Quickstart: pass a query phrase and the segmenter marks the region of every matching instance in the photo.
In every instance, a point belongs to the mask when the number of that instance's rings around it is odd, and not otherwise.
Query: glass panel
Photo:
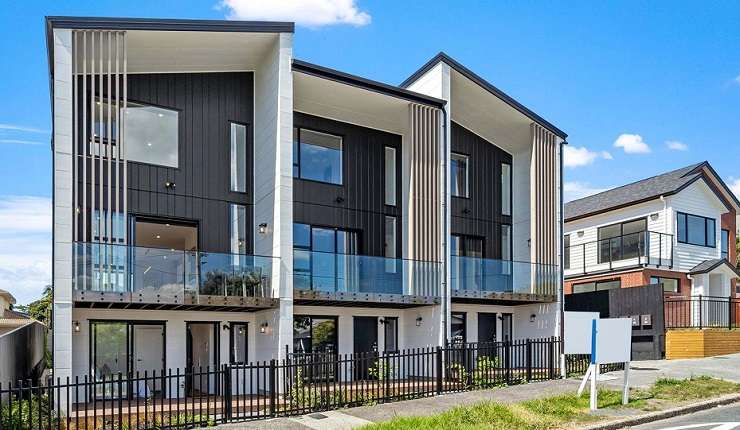
[[[396,220],[396,217],[385,216],[385,256],[389,258],[396,258],[397,254]]]
[[[246,192],[247,152],[247,127],[241,124],[231,123],[231,190],[238,192]]]
[[[247,363],[247,341],[248,335],[247,331],[248,325],[245,323],[231,323],[232,341],[232,349],[231,364],[242,364]]]
[[[337,136],[304,129],[300,129],[299,170],[301,178],[337,184],[342,184],[342,138]]]
[[[311,321],[310,317],[304,316],[294,316],[293,332],[294,344],[294,352],[299,353],[307,353],[311,352]]]
[[[398,318],[385,318],[384,330],[385,344],[385,352],[393,352],[398,351],[397,333],[398,329]]]
[[[102,240],[101,235],[101,227],[103,237],[111,239],[111,241],[123,242],[124,235],[126,226],[124,214],[120,212],[110,213],[111,219],[107,219],[109,215],[107,210],[103,210],[102,214],[103,218],[102,221],[100,211],[96,209],[94,212],[94,216],[92,224],[92,232],[94,240]]]
[[[511,215],[511,165],[507,163],[502,163],[501,168],[502,168],[501,177],[501,211],[502,215]]]
[[[678,238],[678,241],[682,242],[686,242],[687,238],[687,219],[686,214],[679,213],[677,216]]]
[[[564,250],[564,269],[569,269],[570,267],[570,235],[565,235],[564,238],[563,248]]]
[[[716,233],[715,220],[710,218],[706,218],[706,246],[712,247],[716,247]]]
[[[451,195],[459,197],[468,197],[468,157],[464,155],[452,153],[451,156],[451,167],[450,171]]]
[[[624,223],[623,228],[622,235],[628,235],[633,233],[642,232],[647,230],[647,220],[643,218],[644,219],[640,219]]]
[[[453,312],[451,315],[451,338],[454,343],[462,343],[466,342],[466,326],[465,313],[460,313]]]
[[[596,290],[595,283],[593,282],[588,282],[590,283],[585,283],[577,284],[573,285],[573,293],[578,293],[591,292]]]
[[[293,226],[293,234],[294,246],[304,248],[310,248],[311,244],[311,229],[309,225],[296,223]]]
[[[698,245],[704,246],[707,242],[706,238],[707,229],[705,223],[705,219],[701,217],[691,215],[687,215],[687,223],[688,239],[688,243]]]
[[[721,230],[721,257],[727,259],[729,258],[729,231],[727,230]]]
[[[125,375],[128,373],[129,356],[128,347],[128,324],[124,322],[93,322],[92,326],[93,334],[93,376],[95,381],[113,381],[113,377],[121,373]],[[116,398],[125,393],[118,393],[118,382],[95,384],[95,398]],[[125,384],[122,389],[127,390]]]
[[[242,205],[230,204],[230,236],[231,252],[234,254],[246,254],[247,252],[246,230],[247,218],[246,207]]]
[[[609,281],[601,281],[596,283],[596,291],[612,289],[617,289],[621,287],[621,281],[619,280],[611,280]]]
[[[293,132],[293,157],[292,155],[293,163],[293,177],[298,178],[299,176],[299,146],[298,129],[294,127]]]
[[[332,318],[312,318],[311,348],[312,352],[327,353],[337,353],[336,341],[337,335],[336,324],[336,320]]]
[[[452,256],[462,255],[461,243],[461,239],[460,237],[456,235],[452,235],[450,238],[450,251]]]
[[[179,114],[176,110],[164,109],[159,107],[137,104],[129,102],[125,111],[125,127],[124,131],[125,137],[125,149],[128,160],[177,168],[178,164],[178,152]]]
[[[335,230],[331,229],[319,228],[312,228],[311,232],[312,234],[312,251],[329,252],[335,253],[336,249]]]
[[[617,224],[598,228],[598,239],[601,240],[610,238],[619,237],[622,233],[621,224]]]
[[[385,147],[385,204],[388,205],[395,206],[396,204],[397,191],[396,184],[396,176],[397,172],[396,167],[396,149],[391,147]]]
[[[512,241],[511,236],[511,225],[501,224],[501,260],[511,260],[512,258],[511,245]]]

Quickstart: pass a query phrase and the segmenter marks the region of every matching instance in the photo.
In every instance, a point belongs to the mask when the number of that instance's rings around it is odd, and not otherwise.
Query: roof
[[[727,259],[723,258],[719,258],[717,259],[713,259],[705,260],[698,264],[689,271],[690,274],[703,274],[711,272],[720,266],[725,265],[731,269],[736,275],[740,276],[736,267],[731,264]]]
[[[16,302],[16,300],[14,296],[9,292],[5,290],[1,289],[0,290],[0,297],[5,297],[7,301],[11,304],[15,304]]]
[[[107,17],[46,16],[47,32],[54,28],[86,29],[125,30],[179,31],[241,32],[267,32],[271,33],[284,32],[294,32],[294,22],[288,22],[220,20],[140,18]]]
[[[292,63],[292,70],[298,72],[307,74],[349,85],[365,89],[371,91],[439,108],[443,108],[446,102],[442,100],[403,88],[375,81],[322,66],[310,63],[302,60],[294,59]]]
[[[443,62],[493,95],[497,97],[518,111],[544,127],[562,139],[567,139],[567,134],[519,102],[461,64],[445,53],[440,52],[400,84],[400,87],[406,88],[430,70],[435,67],[438,63]]]
[[[708,162],[704,161],[655,176],[566,203],[565,208],[565,221],[571,221],[604,212],[640,203],[679,192],[697,180],[705,177],[705,167],[715,176],[722,186],[729,190],[726,185],[711,167]],[[730,193],[736,206],[740,204],[730,190]]]

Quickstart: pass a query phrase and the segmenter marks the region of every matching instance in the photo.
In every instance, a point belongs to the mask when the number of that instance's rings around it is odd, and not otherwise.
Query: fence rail
[[[664,301],[665,327],[669,329],[682,328],[724,328],[731,329],[740,327],[740,299],[734,297],[700,296],[686,297],[666,297]]]
[[[509,342],[448,344],[443,347],[407,349],[392,353],[327,354],[292,354],[288,359],[227,365],[217,368],[205,368],[108,375],[96,378],[88,377],[32,383],[28,381],[0,386],[0,429],[47,430],[109,429],[114,430],[188,428],[224,423],[303,414],[346,407],[398,401],[509,384],[554,379],[560,376],[559,359],[563,344],[558,337]]]

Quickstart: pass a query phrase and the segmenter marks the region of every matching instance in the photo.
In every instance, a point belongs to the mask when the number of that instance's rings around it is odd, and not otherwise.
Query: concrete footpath
[[[511,403],[561,394],[575,392],[580,381],[577,377],[568,379],[549,381],[492,389],[449,394],[434,397],[312,414],[290,418],[284,418],[219,426],[224,429],[318,429],[325,430],[357,428],[375,422],[386,421],[398,416],[425,416],[440,413],[460,405],[468,405],[483,401],[492,401],[502,403]],[[660,378],[669,378],[684,379],[693,376],[710,376],[740,383],[740,353],[726,356],[686,360],[664,360],[633,362],[631,368],[631,387],[648,387]],[[599,386],[607,388],[621,388],[623,371],[601,374]]]

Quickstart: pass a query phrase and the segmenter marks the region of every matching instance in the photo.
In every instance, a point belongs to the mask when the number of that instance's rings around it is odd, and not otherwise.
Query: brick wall
[[[729,260],[733,265],[737,265],[737,252],[735,244],[736,238],[736,214],[733,210],[721,216],[721,228],[729,231],[729,247],[728,251],[729,255]],[[732,291],[734,294],[737,290],[736,286],[738,281],[733,279],[732,281]]]
[[[575,279],[566,280],[564,287],[565,294],[572,294],[573,284],[577,284],[595,281],[603,281],[620,279],[622,288],[640,287],[649,284],[651,276],[659,276],[679,279],[679,290],[678,295],[689,296],[691,289],[691,282],[687,275],[683,273],[668,270],[652,269],[638,269],[633,271],[618,273],[611,273],[600,275],[583,277]]]

